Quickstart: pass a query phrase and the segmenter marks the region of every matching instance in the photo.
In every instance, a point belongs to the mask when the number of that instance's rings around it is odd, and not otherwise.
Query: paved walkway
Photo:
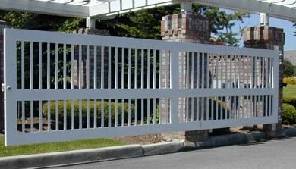
[[[123,160],[102,162],[66,167],[58,168],[61,169],[123,169],[296,169],[296,138],[290,138],[292,139],[275,140],[260,144],[245,146],[233,146],[210,149],[199,150],[188,152],[184,152],[159,156],[152,156],[140,158],[128,159]]]

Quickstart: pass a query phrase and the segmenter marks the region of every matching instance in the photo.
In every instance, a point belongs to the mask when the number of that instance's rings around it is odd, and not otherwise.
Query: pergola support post
[[[96,29],[96,19],[91,17],[87,17],[86,20],[86,27],[90,29]]]

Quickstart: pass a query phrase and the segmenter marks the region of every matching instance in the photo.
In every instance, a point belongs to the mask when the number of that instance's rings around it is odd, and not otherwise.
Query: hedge
[[[92,126],[93,124],[93,120],[92,120],[94,116],[93,114],[94,110],[94,106],[96,103],[97,119],[97,124],[100,124],[101,120],[101,113],[103,109],[104,111],[104,122],[105,126],[108,125],[109,111],[109,102],[99,102],[89,101],[90,118],[90,122]],[[126,122],[128,119],[128,103],[117,103],[118,111],[118,121],[120,122],[122,115],[124,114],[124,118]],[[51,102],[43,104],[43,110],[45,118],[48,118],[48,104],[50,104],[50,112],[51,120],[55,121],[55,106],[56,108],[55,102]],[[57,102],[58,106],[58,115],[60,123],[62,123],[58,125],[61,127],[63,126],[64,112],[64,101],[59,101]],[[73,102],[74,108],[74,123],[76,129],[79,125],[79,101],[75,101]],[[82,101],[81,103],[82,117],[83,124],[81,125],[84,127],[86,126],[87,118],[87,101]],[[68,101],[66,102],[67,128],[70,128],[71,122],[71,103],[72,102]],[[116,103],[112,102],[111,103],[111,113],[112,125],[114,125],[115,119],[115,111]],[[131,104],[131,118],[134,118],[134,106],[135,105]],[[123,107],[124,113],[121,112],[122,110],[122,105]]]
[[[296,77],[285,77],[283,80],[283,82],[289,85],[296,85]]]
[[[285,103],[293,106],[296,107],[296,98],[288,97],[283,97],[283,103]]]
[[[282,107],[283,112],[282,117],[283,124],[296,124],[296,110],[294,106],[292,105],[291,105],[284,103]]]

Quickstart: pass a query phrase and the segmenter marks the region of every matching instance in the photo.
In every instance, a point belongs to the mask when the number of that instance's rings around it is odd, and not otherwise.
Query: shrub
[[[106,127],[108,125],[109,111],[109,102],[99,102],[89,101],[90,122],[92,126],[93,125],[94,111],[94,106],[96,103],[97,120],[97,124],[100,124],[101,120],[101,113],[103,109],[104,111],[104,123]],[[123,103],[125,104],[119,103],[117,104],[113,102],[111,102],[111,116],[112,126],[114,126],[115,120],[115,107],[117,106],[118,108],[118,122],[119,124],[122,117],[122,115],[124,115],[124,119],[126,123],[128,119],[128,103]],[[48,118],[48,104],[50,104],[50,112],[51,120],[55,120],[55,108],[56,106],[54,102],[51,102],[43,104],[43,110],[45,118]],[[58,112],[59,124],[59,128],[63,126],[64,110],[64,101],[58,101]],[[74,110],[74,125],[76,129],[79,125],[79,104],[78,100],[73,102]],[[81,105],[82,115],[82,122],[83,122],[82,126],[86,128],[87,118],[87,101],[82,101]],[[71,102],[67,100],[66,104],[67,128],[70,128],[71,120]],[[134,118],[134,106],[132,103],[131,108],[131,118]],[[124,112],[123,114],[122,112],[122,107]]]
[[[283,80],[283,82],[289,85],[296,85],[296,77],[285,77]]]
[[[293,106],[296,107],[296,98],[288,97],[283,97],[283,103],[285,103]]]
[[[294,106],[292,105],[291,105],[284,103],[282,107],[283,112],[282,116],[282,120],[284,124],[296,124],[296,110]]]

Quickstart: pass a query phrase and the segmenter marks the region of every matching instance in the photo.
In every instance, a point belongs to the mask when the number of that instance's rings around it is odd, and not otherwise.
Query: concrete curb
[[[165,154],[178,152],[183,149],[184,145],[184,142],[172,142],[170,143],[160,143],[148,145],[145,145],[143,146],[144,156],[158,155],[162,155]]]
[[[11,169],[27,168],[38,167],[50,166],[64,164],[70,164],[82,162],[92,161],[109,160],[129,158],[142,157],[143,155],[143,151],[142,146],[138,145],[130,145],[128,146],[121,146],[104,148],[96,149],[90,149],[74,151],[65,152],[51,153],[44,154],[30,155],[17,156],[1,158],[0,161],[0,168]]]
[[[35,168],[49,166],[58,166],[75,164],[98,161],[114,160],[121,159],[141,157],[155,155],[161,155],[170,153],[174,153],[190,149],[194,149],[215,148],[215,147],[255,143],[260,142],[267,139],[265,133],[261,132],[253,132],[249,133],[238,133],[226,135],[218,136],[213,136],[203,142],[187,142],[179,141],[160,143],[148,145],[136,145],[120,146],[104,148],[94,149],[79,150],[75,151],[52,153],[41,154],[33,155],[28,155],[16,156],[0,158],[0,168],[10,169],[29,168]],[[279,134],[288,137],[296,137],[296,128],[287,128],[282,130],[281,130]]]

